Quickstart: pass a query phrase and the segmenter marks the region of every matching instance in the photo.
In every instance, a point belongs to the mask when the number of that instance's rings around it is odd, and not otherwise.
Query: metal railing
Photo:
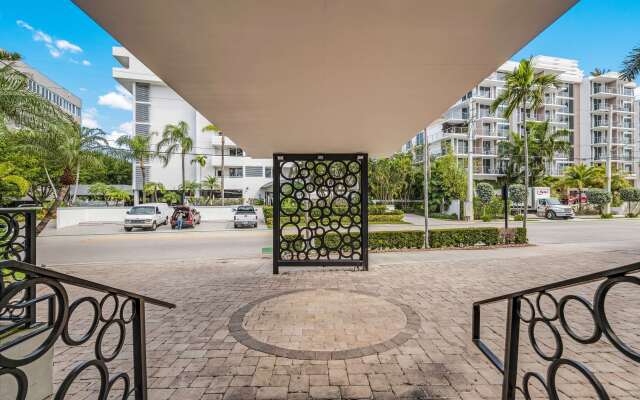
[[[145,326],[145,305],[150,304],[167,308],[176,308],[173,304],[61,273],[34,265],[36,261],[35,231],[36,209],[19,209],[0,209],[0,299],[0,375],[14,378],[15,400],[24,400],[35,383],[30,381],[33,377],[22,370],[43,359],[56,347],[56,353],[66,351],[62,345],[75,348],[69,353],[78,359],[87,358],[77,362],[57,387],[53,397],[57,400],[74,397],[69,388],[86,369],[95,369],[100,379],[95,389],[98,399],[105,399],[117,393],[118,398],[147,399],[146,343]],[[122,352],[123,348],[131,349],[132,354],[111,364]],[[132,380],[122,362],[131,359],[133,375]],[[37,347],[29,352],[23,349],[33,347],[31,340],[38,341]],[[78,295],[79,291],[83,294],[71,302],[70,294]],[[86,294],[87,290],[100,295],[96,297]],[[131,326],[129,341],[127,335],[127,326]],[[90,315],[84,315],[88,308]],[[85,378],[80,379],[86,384]]]
[[[518,391],[527,399],[531,399],[530,386],[535,380],[541,384],[549,399],[558,399],[558,389],[556,385],[558,369],[563,366],[572,368],[586,379],[594,389],[599,399],[609,399],[606,389],[595,374],[584,364],[576,360],[564,357],[566,345],[560,331],[566,333],[573,341],[583,345],[595,344],[604,336],[622,356],[634,362],[640,362],[640,352],[623,341],[612,328],[605,309],[606,296],[615,285],[628,284],[640,286],[640,278],[631,275],[640,272],[640,262],[624,266],[561,281],[476,302],[473,305],[472,337],[474,343],[496,368],[503,374],[502,400],[514,400]],[[481,337],[481,306],[497,303],[507,301],[506,328],[504,358],[500,359]],[[539,372],[523,371],[522,378],[518,384],[518,371],[521,322],[528,325],[528,336],[535,355],[548,363],[545,378]],[[571,325],[567,312],[567,305],[573,302],[579,303],[590,312],[593,328],[589,335],[578,334],[576,327]],[[589,284],[599,282],[592,301],[579,294],[566,294],[558,300],[550,292]],[[545,325],[552,334],[555,346],[545,352],[536,337],[535,328],[538,324]],[[542,306],[542,302],[550,302],[554,309],[551,313]],[[529,311],[526,315],[522,309],[523,303]],[[535,295],[535,308],[530,298]],[[532,363],[528,362],[524,366],[531,367]],[[603,357],[602,362],[608,360]]]

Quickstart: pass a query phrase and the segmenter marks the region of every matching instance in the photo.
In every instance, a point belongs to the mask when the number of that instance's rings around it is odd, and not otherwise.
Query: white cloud
[[[88,109],[83,111],[82,116],[82,126],[83,126],[90,129],[95,129],[100,127],[100,126],[97,120],[98,113],[96,109],[94,108],[90,108]]]
[[[118,128],[111,131],[111,132],[108,136],[107,140],[112,144],[116,142],[119,137],[124,136],[130,136],[132,132],[133,125],[132,122],[125,122],[121,124],[120,124]]]
[[[91,62],[87,60],[83,60],[82,63],[85,66],[91,66]]]
[[[132,134],[133,130],[133,123],[129,121],[130,122],[125,122],[119,125],[119,131],[121,131],[127,134]]]
[[[57,48],[63,51],[68,51],[72,53],[79,53],[83,51],[81,47],[68,41],[63,39],[55,40],[55,44]]]
[[[59,58],[67,52],[74,54],[83,52],[81,47],[65,39],[55,39],[49,34],[41,30],[34,28],[33,26],[22,20],[16,20],[16,24],[20,27],[31,32],[33,40],[37,42],[42,42],[46,47],[50,55],[55,58]],[[89,62],[84,59],[83,65],[91,65],[84,62]],[[78,63],[76,60],[70,59],[71,62]]]
[[[17,20],[16,23],[19,27],[21,27],[30,31],[33,31],[34,29],[31,25],[22,20]]]
[[[122,86],[118,85],[116,87],[116,91],[112,91],[98,97],[98,103],[100,105],[105,106],[117,109],[128,110],[126,111],[132,110],[132,97]]]

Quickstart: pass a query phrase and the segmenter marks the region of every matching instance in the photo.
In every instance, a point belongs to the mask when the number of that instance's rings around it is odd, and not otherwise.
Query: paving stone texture
[[[437,252],[372,255],[370,272],[316,270],[287,272],[275,277],[270,272],[270,259],[249,259],[208,262],[163,262],[59,267],[61,271],[176,303],[176,310],[147,307],[147,353],[149,398],[181,400],[314,399],[500,399],[502,376],[473,345],[471,338],[472,303],[477,300],[625,264],[637,260],[638,251],[605,251],[578,246],[568,250],[537,248]],[[613,399],[640,399],[640,364],[623,356],[604,338],[592,345],[582,345],[570,339],[555,320],[563,342],[563,357],[578,360],[592,370]],[[234,329],[232,316],[245,306],[241,324],[251,337],[267,344],[300,351],[342,351],[374,344],[392,338],[408,326],[407,316],[399,305],[405,305],[419,317],[415,332],[395,346],[370,354],[338,359],[298,359],[279,356],[245,346],[229,331]],[[640,296],[636,286],[625,284],[612,289],[606,304],[612,328],[634,349],[640,349]],[[504,348],[506,302],[483,308],[482,336],[502,359]],[[575,369],[561,366],[556,382],[561,398],[582,399],[598,398],[586,378]],[[79,347],[55,346],[55,381],[57,385],[80,360],[93,358],[92,342]],[[527,370],[545,375],[549,362],[536,355],[529,340],[527,323],[521,326],[519,381]],[[89,370],[73,384],[67,399],[94,399],[98,386]],[[569,322],[580,335],[588,335],[594,326],[590,314],[576,301]],[[540,323],[534,328],[536,340],[544,353],[553,353],[556,347],[552,330]],[[108,364],[111,374],[124,370],[131,372],[131,341],[129,337],[119,357]],[[552,293],[558,298],[567,293],[593,298],[597,283]],[[534,381],[531,388],[534,398],[545,398],[542,385]],[[85,319],[78,314],[74,329],[81,335]],[[552,301],[543,299],[542,308],[553,314]],[[87,292],[70,290],[73,299]],[[105,338],[105,346],[115,343],[116,338]],[[113,395],[123,388],[116,385]]]

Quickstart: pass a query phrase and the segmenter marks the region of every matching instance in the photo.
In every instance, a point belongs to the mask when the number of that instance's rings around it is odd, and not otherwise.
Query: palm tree
[[[163,184],[158,182],[148,182],[144,184],[143,189],[144,193],[152,195],[153,199],[154,202],[158,202],[158,193],[162,193],[161,194],[165,192],[165,188]]]
[[[526,116],[528,103],[533,111],[537,110],[543,102],[545,92],[555,86],[558,82],[555,76],[536,72],[531,59],[522,59],[515,70],[506,74],[505,79],[506,83],[505,90],[501,92],[491,106],[491,111],[495,113],[498,108],[503,105],[505,106],[504,117],[508,119],[516,109],[522,106],[522,124],[524,131],[524,163],[525,207],[527,207],[528,201],[529,179],[529,157],[527,125]],[[526,230],[527,218],[527,211],[523,216],[523,226]]]
[[[548,121],[543,122],[531,122],[528,124],[533,140],[533,150],[532,152],[539,167],[541,175],[550,170],[551,164],[553,159],[557,153],[565,153],[571,150],[571,145],[568,139],[572,133],[565,129],[561,129],[554,132],[550,129],[550,125]]]
[[[132,136],[120,136],[115,143],[123,148],[117,153],[123,158],[134,163],[134,172],[136,162],[140,168],[142,179],[142,185],[143,189],[146,181],[146,162],[147,162],[156,157],[156,153],[151,150],[151,135],[136,135]],[[144,204],[146,201],[146,195],[144,189],[142,193]]]
[[[80,130],[80,146],[82,152],[98,154],[109,148],[108,142],[106,138],[107,133],[98,128],[93,129],[82,127]],[[73,197],[72,196],[71,204],[75,203],[77,196],[80,174],[80,163],[78,163],[76,167],[76,179]]]
[[[202,129],[203,132],[212,132],[221,136],[221,164],[220,185],[221,199],[221,203],[224,207],[224,201],[225,197],[224,192],[224,168],[225,146],[225,136],[220,128],[213,124],[209,124]]]
[[[590,74],[595,77],[603,75],[609,72],[611,70],[604,68],[601,69],[596,67]]]
[[[14,68],[14,63],[21,60],[20,54],[0,50],[0,126],[6,126],[7,121],[24,128],[43,130],[49,130],[59,123],[71,123],[71,117],[42,97],[28,89],[29,78],[24,74]]]
[[[166,125],[163,131],[161,140],[156,144],[156,153],[163,162],[163,167],[167,166],[173,154],[180,154],[181,158],[181,171],[182,175],[181,179],[182,183],[181,194],[183,204],[185,200],[185,163],[186,155],[193,149],[193,141],[189,134],[189,127],[187,123],[181,120],[178,124],[170,124]]]
[[[622,80],[633,81],[640,72],[640,46],[639,46],[632,49],[623,62],[623,65],[620,76]]]
[[[604,172],[602,167],[596,166],[588,166],[584,164],[577,164],[569,167],[565,170],[565,174],[563,178],[564,185],[568,187],[575,187],[578,191],[578,198],[579,210],[582,211],[582,194],[586,188],[600,185],[604,178]]]
[[[201,182],[202,168],[204,168],[207,162],[207,156],[202,154],[198,154],[194,156],[194,158],[189,162],[192,164],[198,164],[199,166],[197,180],[198,178],[198,184],[199,184],[203,183]],[[199,191],[195,194],[198,198],[200,196]]]
[[[80,126],[74,122],[55,126],[48,132],[38,132],[30,130],[22,130],[17,133],[17,143],[25,153],[33,155],[44,161],[45,167],[49,164],[62,171],[59,181],[60,187],[52,204],[46,209],[43,217],[36,228],[36,234],[41,233],[55,214],[57,210],[68,194],[70,187],[75,181],[74,172],[79,165],[90,168],[100,167],[101,163],[95,152],[84,151]]]
[[[208,196],[208,203],[212,205],[214,196],[213,191],[220,188],[216,177],[212,176],[207,176],[202,184],[203,189],[204,189],[209,191]]]
[[[10,199],[18,198],[26,194],[31,184],[24,178],[16,173],[15,168],[10,162],[0,162],[0,206],[3,206]]]

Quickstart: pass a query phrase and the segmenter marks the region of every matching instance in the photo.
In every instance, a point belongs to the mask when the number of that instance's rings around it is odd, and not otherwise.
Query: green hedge
[[[501,228],[489,227],[487,228],[463,228],[430,230],[429,240],[431,248],[445,248],[452,247],[456,248],[476,246],[490,246],[502,244],[524,244],[528,242],[525,228],[511,228],[507,231]],[[424,231],[380,231],[378,232],[370,232],[368,237],[369,249],[374,250],[419,249],[424,247]],[[338,235],[327,234],[324,241],[330,246],[337,246]],[[297,236],[290,234],[285,235],[288,240],[293,240]]]
[[[389,224],[398,224],[403,223],[404,213],[399,214],[381,215],[368,215],[368,223]]]

